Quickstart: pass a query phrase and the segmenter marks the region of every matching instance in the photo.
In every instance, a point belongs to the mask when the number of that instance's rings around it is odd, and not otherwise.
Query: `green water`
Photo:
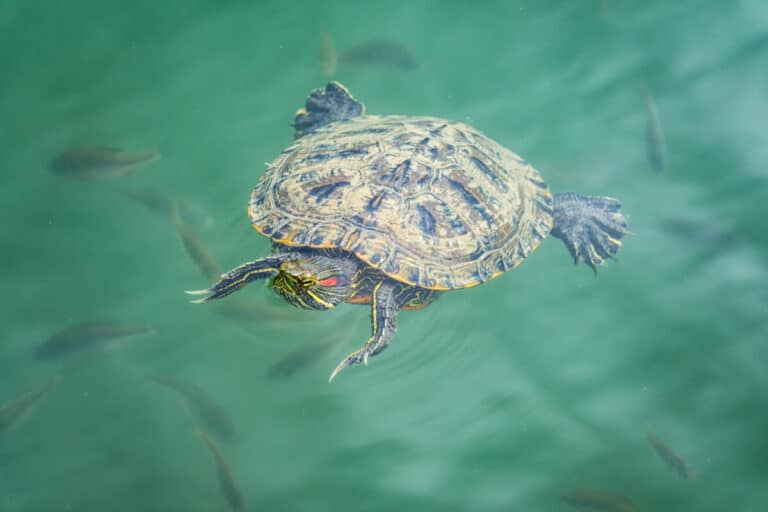
[[[445,511],[570,510],[559,494],[582,487],[624,496],[642,511],[768,511],[768,290],[768,238],[765,227],[768,167],[768,6],[759,0],[726,2],[533,1],[481,2],[286,2],[94,2],[5,1],[0,8],[0,110],[3,118],[0,187],[3,303],[0,342],[0,403],[59,374],[64,380],[12,429],[0,433],[0,511],[227,511],[210,454],[195,434],[199,427],[177,396],[150,379],[161,374],[195,383],[215,397],[237,425],[237,441],[220,444],[251,511]],[[190,305],[182,291],[210,285],[185,252],[170,220],[121,195],[120,187],[151,187],[191,204],[214,222],[193,227],[225,269],[267,253],[270,244],[251,229],[244,212],[249,193],[267,162],[292,141],[291,118],[310,90],[326,84],[318,56],[322,32],[341,50],[377,38],[401,43],[419,60],[418,69],[341,66],[335,74],[374,113],[426,114],[464,121],[531,160],[554,190],[620,197],[634,235],[627,237],[618,262],[609,262],[595,278],[585,266],[574,267],[560,242],[549,238],[519,269],[477,288],[447,294],[423,311],[401,313],[393,346],[366,368],[349,368],[330,386],[325,381],[335,364],[369,337],[368,310],[351,304],[323,314],[280,308],[268,289],[255,284],[240,293],[263,309],[248,320],[222,315],[215,305]],[[63,150],[87,143],[134,149],[159,148],[164,158],[120,179],[88,182],[50,174],[46,164]],[[54,333],[84,320],[152,324],[158,333],[46,363],[34,359],[35,349]],[[651,90],[666,134],[668,165],[663,174],[653,172],[646,155],[642,82]],[[697,473],[696,481],[685,481],[658,458],[645,438],[649,430],[665,440]],[[304,349],[304,364],[277,362]]]

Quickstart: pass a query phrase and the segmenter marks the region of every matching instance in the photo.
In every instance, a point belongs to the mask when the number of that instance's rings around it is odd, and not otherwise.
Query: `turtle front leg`
[[[395,293],[395,284],[381,280],[374,288],[372,295],[371,319],[372,323],[372,335],[362,348],[350,354],[340,362],[330,375],[329,384],[345,368],[354,364],[363,363],[367,366],[368,358],[377,355],[388,346],[396,330],[396,317],[398,310],[398,305]]]
[[[289,259],[299,257],[290,253],[280,254],[245,263],[237,267],[222,275],[219,281],[210,288],[201,290],[189,291],[184,292],[190,295],[208,295],[205,297],[192,301],[194,303],[201,303],[216,299],[222,298],[235,292],[253,280],[267,278],[276,275],[280,270],[280,265]]]

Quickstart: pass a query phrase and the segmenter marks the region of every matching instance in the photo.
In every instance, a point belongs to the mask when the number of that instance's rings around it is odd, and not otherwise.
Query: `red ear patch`
[[[320,285],[321,286],[334,286],[338,283],[338,278],[334,276],[333,276],[317,282],[316,284]]]

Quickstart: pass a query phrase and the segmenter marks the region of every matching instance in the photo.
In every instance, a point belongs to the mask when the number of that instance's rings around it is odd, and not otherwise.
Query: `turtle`
[[[249,197],[248,215],[254,230],[272,240],[272,254],[243,264],[226,273],[212,287],[186,293],[205,296],[192,302],[199,303],[226,297],[254,280],[269,279],[270,287],[288,303],[303,309],[328,310],[342,303],[363,304],[370,306],[372,334],[363,347],[347,355],[331,373],[329,383],[346,367],[367,361],[387,348],[395,333],[398,311],[423,309],[446,291],[475,287],[515,268],[550,234],[563,242],[576,265],[581,261],[593,270],[617,254],[628,226],[618,199],[567,192],[553,195],[537,170],[523,158],[466,124],[434,117],[365,114],[365,107],[339,82],[332,82],[311,92],[294,119],[294,141],[268,165]]]

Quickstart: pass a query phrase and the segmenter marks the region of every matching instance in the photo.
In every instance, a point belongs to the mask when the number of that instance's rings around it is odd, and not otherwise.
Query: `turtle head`
[[[271,280],[271,285],[280,296],[289,303],[301,308],[320,310],[330,309],[349,298],[352,291],[353,278],[357,269],[355,262],[347,258],[333,258],[322,256],[310,256],[286,261],[281,264],[277,273]]]
[[[270,284],[284,300],[298,307],[306,309],[324,310],[332,308],[339,303],[348,300],[354,291],[360,265],[352,257],[331,257],[296,251],[281,253],[245,263],[226,273],[211,288],[185,292],[191,295],[205,295],[191,302],[201,303],[225,297],[235,292],[250,282],[259,279],[270,279]]]

